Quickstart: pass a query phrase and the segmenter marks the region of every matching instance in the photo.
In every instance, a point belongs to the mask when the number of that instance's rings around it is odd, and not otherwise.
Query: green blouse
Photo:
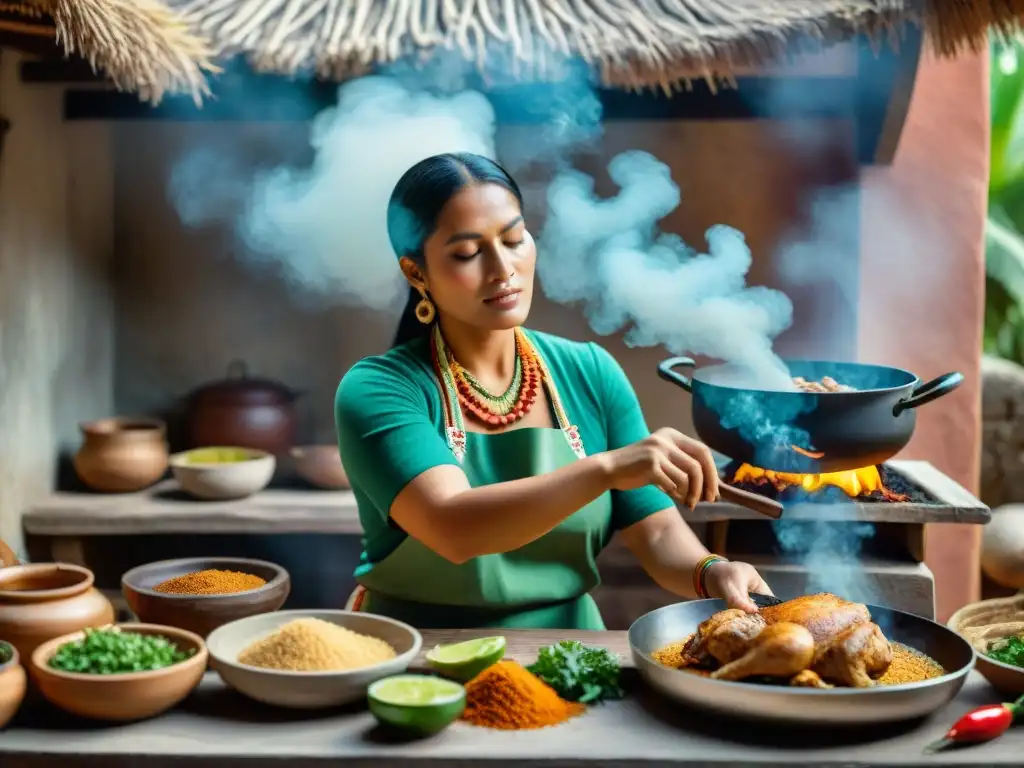
[[[435,465],[460,465],[445,442],[442,401],[431,363],[429,340],[418,339],[381,355],[360,360],[343,378],[337,392],[335,410],[340,453],[356,499],[365,536],[363,555],[354,575],[369,591],[398,596],[414,594],[417,601],[433,595],[422,574],[393,579],[394,567],[379,569],[380,579],[375,578],[374,569],[399,548],[409,536],[388,520],[393,500],[409,482]],[[562,540],[541,550],[531,545],[531,553],[485,555],[476,561],[494,560],[489,564],[471,562],[451,569],[459,569],[456,582],[466,582],[458,595],[452,595],[452,578],[445,579],[447,564],[435,563],[439,594],[428,603],[493,606],[495,590],[468,582],[491,578],[511,579],[521,586],[510,594],[507,585],[498,590],[502,599],[521,606],[574,598],[600,583],[595,559],[614,533],[658,511],[676,506],[672,500],[653,485],[625,492],[611,491],[590,505],[586,525],[576,532],[577,541]],[[576,342],[534,331],[527,331],[555,381],[570,423],[578,425],[587,456],[637,442],[649,434],[635,392],[616,360],[598,344]],[[560,431],[528,428],[494,435],[470,434],[465,470],[473,486],[512,479],[501,465],[519,475],[530,470],[518,455],[523,446],[533,442],[537,451],[550,451],[551,440],[520,440],[512,437],[514,432],[552,433],[564,443]],[[511,571],[525,560],[546,574],[544,579],[526,578],[522,569]],[[563,582],[574,594],[559,594],[554,583]],[[534,467],[551,466],[541,457],[531,462]],[[559,568],[571,571],[552,579]],[[420,581],[414,588],[408,582],[415,577]]]

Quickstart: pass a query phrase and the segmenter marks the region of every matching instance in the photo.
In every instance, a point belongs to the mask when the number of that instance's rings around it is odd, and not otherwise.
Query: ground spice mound
[[[332,671],[349,670],[371,666],[395,658],[397,653],[390,645],[381,639],[360,634],[329,622],[313,618],[292,620],[269,635],[255,642],[242,651],[238,658],[239,663],[256,667],[292,671]]]
[[[651,654],[655,661],[664,666],[671,668],[678,669],[683,666],[683,650],[689,640],[689,636],[686,639],[673,643],[655,651]]]
[[[939,663],[922,653],[899,643],[891,643],[893,656],[892,662],[884,675],[878,680],[879,684],[888,685],[922,681],[939,677],[945,674],[945,670]]]
[[[506,730],[536,729],[561,723],[584,712],[586,708],[583,704],[565,701],[550,687],[514,661],[501,661],[485,670],[466,685],[466,705],[462,719],[470,724]]]
[[[154,591],[161,593],[192,595],[208,595],[237,593],[256,589],[265,585],[266,580],[258,576],[241,572],[211,569],[191,573],[165,580],[153,587]]]

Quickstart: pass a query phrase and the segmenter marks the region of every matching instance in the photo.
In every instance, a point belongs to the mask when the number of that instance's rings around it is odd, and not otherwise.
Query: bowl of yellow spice
[[[254,558],[190,558],[161,561],[138,566],[122,575],[122,594],[139,621],[181,628],[205,637],[218,627],[242,618],[275,611],[283,605],[290,593],[290,577],[285,569],[273,563]]]
[[[313,709],[344,705],[365,699],[368,687],[378,680],[405,672],[419,653],[423,638],[412,626],[383,616],[339,610],[294,610],[252,616],[220,627],[207,638],[212,666],[227,685],[248,697],[267,704],[298,709]]]

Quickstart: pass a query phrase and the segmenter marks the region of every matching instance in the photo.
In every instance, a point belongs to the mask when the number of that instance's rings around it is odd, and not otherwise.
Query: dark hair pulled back
[[[505,169],[491,159],[472,153],[446,153],[423,159],[404,173],[392,193],[387,210],[387,225],[390,242],[397,256],[410,258],[421,268],[425,266],[424,244],[436,228],[442,209],[455,194],[471,184],[494,183],[510,191],[522,206],[522,196],[518,185]],[[430,327],[419,322],[415,314],[415,308],[422,298],[416,289],[410,286],[410,294],[391,347],[396,347],[425,334]]]

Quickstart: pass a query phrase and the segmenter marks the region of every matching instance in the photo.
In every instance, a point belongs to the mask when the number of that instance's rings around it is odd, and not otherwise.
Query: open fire
[[[771,489],[779,493],[792,489],[800,489],[809,495],[829,487],[839,489],[852,499],[869,495],[882,496],[881,501],[900,502],[910,499],[907,495],[891,490],[885,485],[878,467],[872,466],[846,471],[817,474],[803,474],[779,472],[763,469],[747,464],[742,464],[733,475],[731,480],[732,484],[751,486],[752,490]]]

